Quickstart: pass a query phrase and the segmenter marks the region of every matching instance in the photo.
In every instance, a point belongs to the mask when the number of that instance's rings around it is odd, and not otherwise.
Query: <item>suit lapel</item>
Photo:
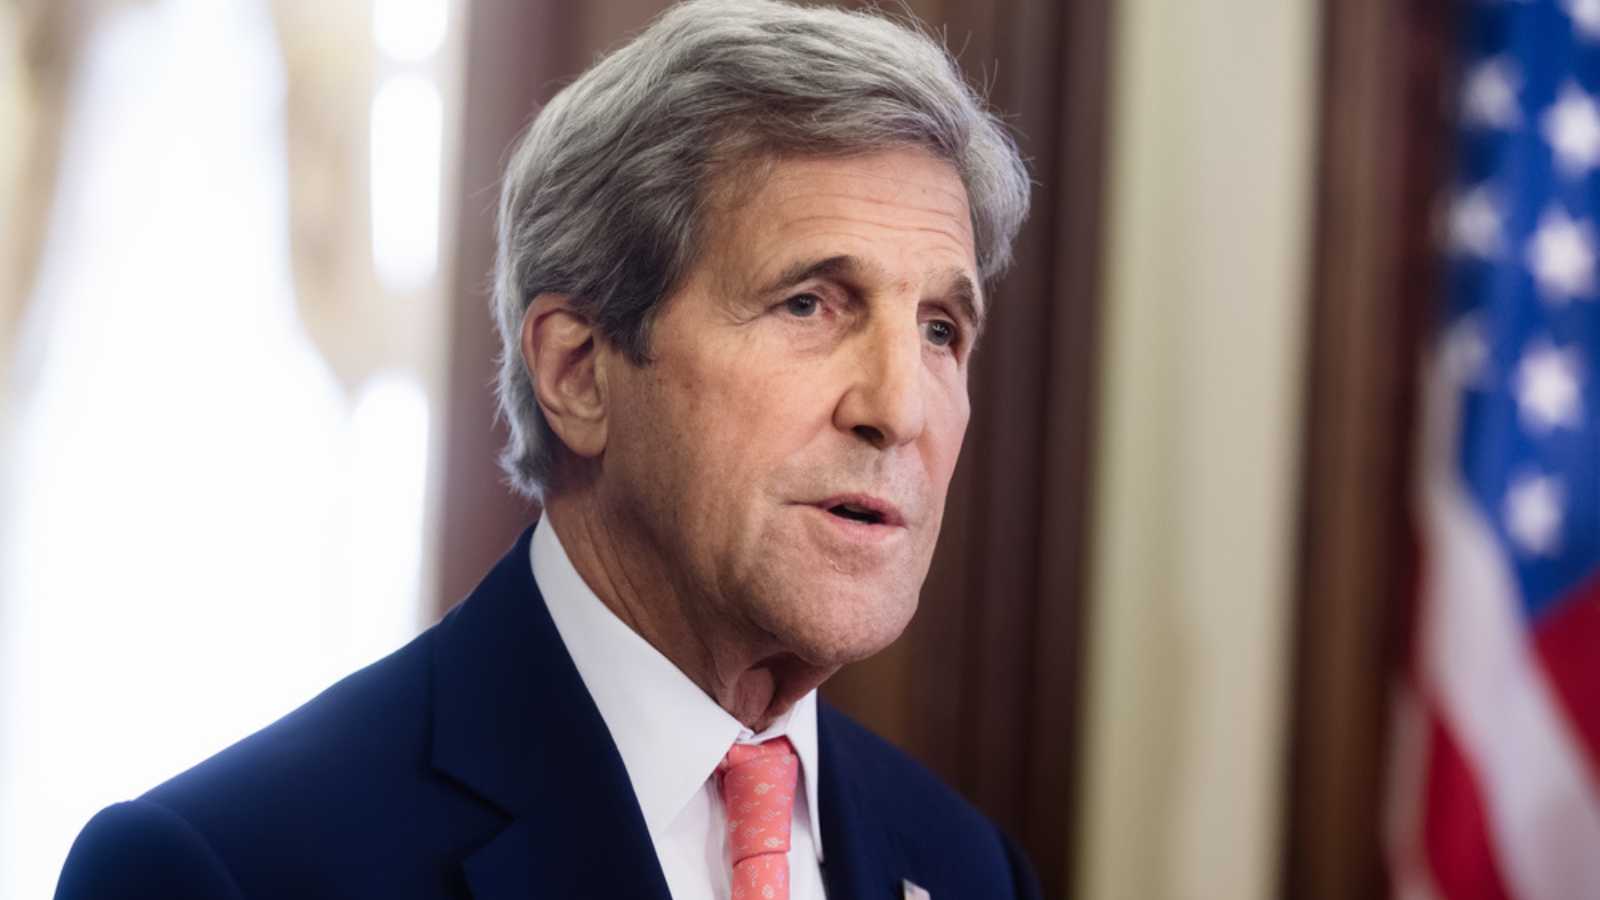
[[[467,600],[440,623],[434,654],[432,766],[511,817],[513,821],[486,845],[473,852],[463,863],[466,879],[477,900],[572,896],[669,898],[668,889],[621,757],[557,632],[531,574],[529,555],[530,527]]]
[[[849,752],[836,711],[826,703],[818,702],[818,766],[821,771],[818,792],[824,855],[824,880],[829,900],[900,900],[903,865],[886,826],[870,799],[860,761]]]

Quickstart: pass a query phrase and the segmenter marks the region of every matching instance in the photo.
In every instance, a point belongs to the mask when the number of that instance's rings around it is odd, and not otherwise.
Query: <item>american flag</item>
[[[1443,324],[1424,368],[1415,511],[1422,553],[1416,633],[1408,675],[1399,693],[1385,842],[1397,898],[1553,900],[1600,899],[1600,282],[1597,278],[1600,205],[1600,0],[1482,0],[1464,4],[1454,186],[1442,220],[1448,247]]]

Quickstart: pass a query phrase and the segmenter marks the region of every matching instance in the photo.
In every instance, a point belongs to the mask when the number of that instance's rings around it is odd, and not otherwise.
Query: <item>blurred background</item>
[[[1581,41],[1600,34],[1596,3],[1401,0],[909,0],[1013,124],[1036,179],[1034,207],[973,373],[974,416],[919,616],[901,642],[827,685],[833,700],[923,761],[1025,844],[1051,897],[1097,898],[1600,897],[1599,858],[1595,744],[1600,668],[1582,669],[1576,690],[1546,690],[1514,616],[1503,640],[1452,650],[1427,627],[1428,530],[1408,501],[1429,471],[1418,441],[1429,412],[1420,377],[1447,314],[1452,251],[1522,265],[1506,244],[1522,181],[1479,173],[1494,191],[1464,205],[1452,174],[1472,128],[1530,136],[1521,146],[1600,166],[1600,115],[1591,101],[1538,117],[1561,85],[1600,88]],[[100,806],[133,796],[248,734],[436,621],[538,513],[499,483],[488,290],[498,172],[510,142],[556,89],[666,6],[659,0],[0,0],[0,898],[48,896],[74,834]],[[1488,653],[1488,680],[1523,683],[1544,717],[1508,716],[1500,730],[1555,737],[1494,745],[1495,714],[1526,695],[1503,691],[1476,717],[1451,712],[1448,671]],[[1593,294],[1593,230],[1570,221],[1527,264],[1581,300]],[[1550,425],[1584,407],[1580,381],[1600,360],[1577,344],[1533,389]],[[1551,543],[1552,492],[1532,492],[1508,532]],[[1515,33],[1567,47],[1561,77],[1518,63]],[[1564,546],[1594,562],[1594,521]],[[1493,775],[1493,767],[1566,773],[1553,781]],[[1513,6],[1535,27],[1483,25]],[[1567,455],[1592,476],[1600,442]]]

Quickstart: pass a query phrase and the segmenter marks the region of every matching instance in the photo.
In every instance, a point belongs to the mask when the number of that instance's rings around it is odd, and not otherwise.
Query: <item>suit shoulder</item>
[[[204,838],[180,815],[154,802],[142,799],[109,806],[89,821],[72,846],[55,893],[57,900],[138,898],[155,897],[230,900],[243,897],[230,874]]]
[[[404,647],[336,682],[297,709],[150,791],[146,796],[188,816],[215,797],[235,804],[256,789],[270,791],[287,784],[303,794],[321,781],[337,782],[380,772],[386,767],[410,761],[401,758],[420,758],[426,726],[429,631]]]
[[[244,891],[251,894],[280,895],[289,884],[299,896],[335,896],[366,893],[399,896],[399,890],[372,890],[373,879],[394,878],[438,862],[429,852],[455,839],[451,835],[479,833],[494,814],[441,778],[430,766],[430,640],[427,632],[409,645],[338,682],[295,711],[146,793],[143,798],[176,813],[201,835]],[[378,868],[363,864],[396,847],[405,864]]]

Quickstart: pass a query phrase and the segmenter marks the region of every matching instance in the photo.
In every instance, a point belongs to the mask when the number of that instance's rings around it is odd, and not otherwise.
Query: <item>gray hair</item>
[[[696,262],[719,179],[758,161],[800,157],[841,157],[907,146],[923,149],[952,164],[965,186],[972,215],[979,276],[988,282],[1004,270],[1028,206],[1029,176],[1010,135],[961,75],[949,52],[920,29],[867,13],[794,6],[773,0],[691,0],[667,11],[632,41],[609,54],[554,97],[521,138],[507,165],[499,206],[493,304],[502,343],[497,397],[511,437],[499,460],[514,489],[539,498],[553,469],[558,440],[542,414],[520,352],[521,323],[530,301],[542,293],[561,293],[636,364],[647,364],[653,313]]]

